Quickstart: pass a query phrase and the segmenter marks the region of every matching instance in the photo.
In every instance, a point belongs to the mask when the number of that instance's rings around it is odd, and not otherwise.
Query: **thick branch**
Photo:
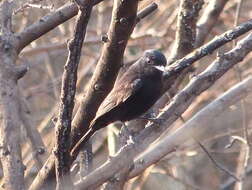
[[[4,174],[2,187],[9,190],[24,190],[24,168],[22,160],[20,142],[20,128],[21,124],[20,115],[20,107],[18,97],[17,81],[22,74],[24,70],[14,64],[17,58],[17,55],[13,45],[14,38],[12,34],[11,27],[12,27],[11,22],[12,18],[13,2],[5,0],[0,3],[0,14],[1,18],[0,27],[1,28],[0,35],[0,103],[0,157]]]
[[[170,63],[174,62],[174,61],[183,57],[189,53],[193,50],[195,46],[196,32],[196,24],[199,13],[200,10],[204,2],[205,1],[199,0],[182,0],[180,4],[180,7],[178,17],[176,35],[175,46],[174,44],[173,50],[169,59]]]
[[[69,173],[71,162],[69,153],[70,143],[70,135],[71,129],[72,113],[74,105],[74,101],[76,89],[77,71],[80,59],[82,45],[85,37],[87,25],[89,20],[93,5],[92,0],[86,0],[84,3],[79,5],[79,12],[74,32],[74,37],[69,43],[69,53],[67,61],[64,70],[62,82],[61,95],[59,112],[58,119],[56,126],[56,131],[55,160],[56,167],[57,187],[58,190],[63,189],[68,189],[72,186]]]
[[[114,157],[110,157],[109,160],[100,167],[94,171],[89,175],[83,178],[84,181],[81,180],[81,181],[77,183],[75,187],[76,187],[77,190],[86,189],[91,188],[89,189],[94,189],[98,187],[119,171],[126,166],[125,165],[125,164],[129,164],[132,160],[134,157],[134,153],[130,150],[134,150],[135,144],[131,143],[132,144],[128,144],[115,155]]]

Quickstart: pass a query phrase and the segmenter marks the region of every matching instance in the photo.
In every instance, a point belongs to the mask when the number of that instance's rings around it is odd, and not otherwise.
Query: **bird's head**
[[[147,50],[144,52],[143,59],[146,64],[152,66],[157,69],[164,72],[165,71],[165,67],[167,63],[166,57],[165,57],[163,53],[158,50],[152,49],[148,50]]]

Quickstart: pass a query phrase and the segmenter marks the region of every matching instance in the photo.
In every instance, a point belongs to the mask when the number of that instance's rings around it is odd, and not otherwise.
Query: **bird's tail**
[[[84,145],[85,145],[95,132],[100,129],[107,125],[106,119],[105,121],[103,118],[98,118],[98,119],[93,121],[90,125],[89,129],[85,134],[76,144],[72,149],[70,154],[73,159],[75,159],[77,156],[80,150],[83,146]]]
[[[80,150],[83,146],[85,144],[86,144],[91,137],[95,132],[96,131],[92,128],[90,128],[86,133],[76,144],[72,149],[70,154],[73,159],[74,157],[74,160],[77,156]]]

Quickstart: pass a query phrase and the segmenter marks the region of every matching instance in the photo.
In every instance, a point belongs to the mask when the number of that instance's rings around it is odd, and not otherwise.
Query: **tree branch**
[[[3,169],[4,176],[2,182],[3,182],[2,187],[9,190],[24,190],[24,166],[22,160],[21,150],[20,143],[20,129],[21,121],[19,112],[20,108],[18,96],[19,95],[17,85],[17,80],[21,77],[24,70],[14,64],[17,58],[17,54],[14,48],[14,37],[11,30],[12,26],[11,24],[12,18],[13,2],[5,0],[0,3],[0,20],[1,18],[0,27],[1,28],[0,35],[0,102],[0,157]]]
[[[54,12],[39,19],[38,21],[27,27],[21,32],[15,35],[18,41],[16,45],[17,51],[18,52],[22,51],[23,48],[28,45],[33,41],[37,39],[48,32],[76,15],[78,11],[78,9],[75,3],[71,3],[61,7]],[[94,0],[93,4],[95,5],[99,3],[104,0]],[[84,0],[80,1],[84,2]]]
[[[204,42],[207,36],[212,29],[216,24],[218,21],[219,16],[223,10],[224,7],[228,1],[229,0],[214,0],[210,1],[202,15],[200,19],[197,23],[197,29],[196,34],[197,32],[195,46],[197,47],[201,46]]]
[[[180,6],[178,16],[176,35],[176,40],[169,59],[169,64],[172,64],[174,61],[183,57],[189,53],[194,50],[195,46],[196,32],[196,25],[199,13],[200,10],[204,3],[204,1],[202,0],[183,0],[180,2]]]
[[[135,143],[131,143],[123,147],[114,157],[110,157],[109,160],[97,169],[84,178],[78,182],[77,182],[75,187],[77,190],[86,189],[91,188],[89,189],[94,189],[98,187],[119,171],[126,166],[125,165],[125,164],[129,164],[132,159],[134,158],[134,154],[132,150],[134,149],[135,145]]]
[[[175,62],[170,66],[168,68],[168,73],[166,77],[166,85],[164,91],[166,91],[172,84],[174,79],[173,79],[177,74],[179,75],[183,70],[187,68],[196,61],[207,55],[212,53],[213,51],[227,43],[235,39],[244,34],[252,29],[252,20],[243,23],[233,29],[226,32],[216,37],[212,40],[206,44],[197,49],[185,57]]]
[[[85,37],[87,25],[89,20],[93,5],[92,0],[87,0],[82,3],[78,3],[79,13],[78,15],[74,32],[74,37],[69,43],[69,53],[67,61],[65,65],[64,70],[62,81],[61,95],[59,112],[58,119],[56,125],[56,133],[55,157],[56,173],[57,185],[56,190],[66,189],[71,189],[72,185],[69,172],[71,164],[70,151],[70,135],[71,129],[72,113],[74,105],[74,100],[76,89],[77,75],[77,71],[80,59],[82,45]]]

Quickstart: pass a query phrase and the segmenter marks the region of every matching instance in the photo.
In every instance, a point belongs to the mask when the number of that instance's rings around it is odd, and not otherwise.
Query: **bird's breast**
[[[142,86],[138,91],[127,100],[123,106],[125,105],[125,113],[123,114],[122,121],[126,121],[131,120],[139,116],[148,111],[161,95],[162,85],[162,84],[161,80],[153,80],[153,78],[145,78]],[[130,107],[132,109],[127,109]]]

